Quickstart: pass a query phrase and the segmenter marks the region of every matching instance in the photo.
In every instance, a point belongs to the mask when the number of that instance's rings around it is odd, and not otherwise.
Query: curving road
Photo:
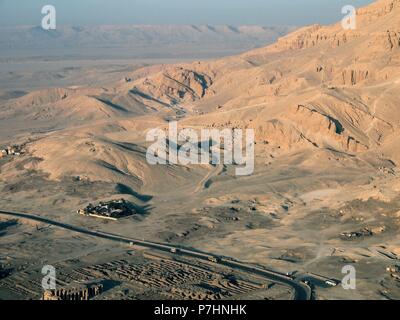
[[[167,244],[153,242],[130,238],[100,231],[95,231],[59,222],[33,214],[21,213],[5,211],[0,211],[0,215],[4,215],[13,217],[26,219],[51,225],[78,233],[122,243],[126,243],[157,250],[196,258],[200,260],[213,261],[218,264],[249,273],[252,273],[289,287],[293,288],[295,293],[295,300],[310,300],[312,295],[312,290],[309,286],[302,282],[295,280],[289,276],[270,270],[236,261],[230,258],[222,257],[202,252]]]

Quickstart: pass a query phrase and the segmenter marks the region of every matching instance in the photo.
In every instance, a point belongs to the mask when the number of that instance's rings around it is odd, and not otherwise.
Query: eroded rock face
[[[368,146],[353,137],[340,121],[311,106],[299,105],[284,114],[277,119],[272,120],[257,128],[257,141],[277,148],[282,152],[306,146],[314,148],[330,148],[347,152],[355,153],[368,150]]]
[[[281,38],[275,46],[275,49],[280,50],[297,50],[310,48],[318,46],[325,45],[333,48],[341,46],[352,40],[359,38],[361,35],[357,32],[347,32],[340,30],[336,30],[333,32],[330,30],[322,27],[318,25],[314,25],[314,26],[299,30],[297,33],[288,35],[287,37]]]
[[[344,70],[341,72],[342,84],[345,85],[355,85],[367,79],[369,75],[369,71],[368,70],[364,70],[346,69],[348,70]]]
[[[398,19],[395,15],[397,10],[400,6],[399,0],[382,0],[365,7],[357,10],[357,26],[355,30],[344,30],[340,23],[330,26],[326,26],[315,25],[303,28],[280,39],[275,45],[271,46],[271,49],[280,51],[289,50],[299,50],[322,46],[329,48],[334,48],[343,46],[356,40],[364,37],[368,37],[368,47],[383,50],[392,50],[399,47],[399,42]],[[387,18],[388,22],[384,27],[374,24],[378,19]]]
[[[343,30],[341,23],[325,27],[317,25],[301,29],[279,40],[276,44],[239,55],[218,60],[146,67],[126,75],[121,81],[106,88],[86,90],[56,89],[30,96],[21,97],[8,106],[0,109],[0,118],[7,117],[7,112],[17,106],[28,120],[79,119],[102,121],[122,119],[141,108],[157,118],[159,110],[169,115],[177,110],[184,113],[182,128],[187,124],[197,127],[214,128],[254,128],[258,145],[279,155],[298,150],[333,150],[354,155],[368,151],[377,155],[382,154],[382,149],[394,159],[400,160],[399,152],[395,152],[400,123],[398,87],[400,83],[400,54],[399,46],[400,0],[392,1],[383,0],[358,11],[357,30]],[[91,138],[92,128],[86,128],[84,134],[48,135],[45,140],[33,144],[31,149],[34,156],[44,160],[39,163],[30,164],[50,174],[50,178],[57,179],[65,175],[86,176],[93,180],[117,182],[124,178],[126,184],[137,186],[144,185],[155,169],[146,167],[142,149],[122,147],[106,135],[104,139]],[[134,132],[134,137],[139,131],[162,126],[160,118],[153,120],[136,127],[140,121],[124,121],[109,127],[114,133],[113,138]],[[63,144],[73,145],[77,152],[70,153]],[[103,132],[104,128],[99,126],[96,132]],[[31,106],[32,102],[41,106]]]
[[[355,40],[360,39],[368,34],[356,30],[354,31],[346,31],[340,30],[334,31],[323,29],[319,26],[315,26],[301,31],[297,34],[288,36],[280,39],[274,47],[275,49],[280,51],[287,50],[295,50],[306,49],[320,46],[324,46],[332,48],[340,47]],[[376,47],[385,50],[391,50],[400,46],[399,39],[399,33],[397,29],[392,29],[390,30],[386,30],[373,32],[372,38],[368,43],[369,48]]]
[[[144,81],[135,84],[135,88],[145,94],[163,102],[168,103],[192,102],[201,99],[206,95],[209,88],[213,82],[211,77],[203,73],[179,67],[174,68],[169,68],[166,70],[157,74],[144,79]]]
[[[357,10],[357,14],[361,16],[365,22],[370,22],[375,20],[381,17],[391,13],[396,8],[400,7],[400,1],[398,0],[380,0],[375,3],[374,3],[369,6],[361,8]]]

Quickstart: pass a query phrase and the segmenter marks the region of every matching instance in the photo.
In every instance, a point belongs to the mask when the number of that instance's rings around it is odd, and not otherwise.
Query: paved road
[[[217,264],[222,265],[249,273],[252,273],[266,278],[273,281],[293,288],[295,292],[295,300],[311,300],[312,289],[304,283],[297,281],[290,277],[278,272],[247,264],[228,258],[214,255],[202,252],[171,245],[130,238],[100,231],[95,231],[59,222],[33,214],[10,212],[0,210],[0,215],[4,215],[19,218],[27,219],[51,225],[75,232],[91,236],[105,239],[122,243],[127,243],[131,245],[137,245],[148,248],[171,253],[174,252],[180,255],[192,257],[202,260],[210,261],[210,259],[214,260]]]

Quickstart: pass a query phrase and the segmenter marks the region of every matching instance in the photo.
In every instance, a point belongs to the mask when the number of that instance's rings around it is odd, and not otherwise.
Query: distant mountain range
[[[129,25],[125,26],[94,26],[86,27],[66,26],[58,27],[57,30],[47,31],[38,26],[0,27],[0,55],[13,57],[16,52],[20,55],[50,55],[63,53],[64,55],[81,53],[87,55],[111,55],[115,57],[155,58],[191,56],[210,57],[232,54],[273,43],[280,37],[294,30],[292,26],[273,27],[255,26],[212,26],[206,25],[202,26],[186,25]],[[124,50],[119,52],[114,49]]]

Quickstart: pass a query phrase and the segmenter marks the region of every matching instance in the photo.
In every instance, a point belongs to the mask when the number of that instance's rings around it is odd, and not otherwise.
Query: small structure
[[[390,266],[386,268],[387,272],[394,273],[400,273],[400,265],[393,265],[391,266]]]
[[[17,145],[12,145],[14,146],[8,146],[4,149],[0,149],[0,158],[4,157],[8,155],[9,156],[18,156],[24,153],[26,152],[24,151],[22,147]]]
[[[85,208],[77,211],[78,214],[83,215],[115,221],[121,218],[127,217],[132,215],[136,213],[131,204],[123,199],[118,200],[114,200],[107,202],[101,202],[96,206],[90,204]]]
[[[89,285],[76,288],[66,288],[54,290],[47,290],[43,292],[42,300],[51,300],[74,301],[79,301],[88,300],[102,293],[103,289],[103,284],[92,284],[94,285]]]
[[[349,232],[345,232],[340,234],[342,238],[349,240],[365,237],[373,236],[373,232],[368,228],[365,228],[359,231]]]

